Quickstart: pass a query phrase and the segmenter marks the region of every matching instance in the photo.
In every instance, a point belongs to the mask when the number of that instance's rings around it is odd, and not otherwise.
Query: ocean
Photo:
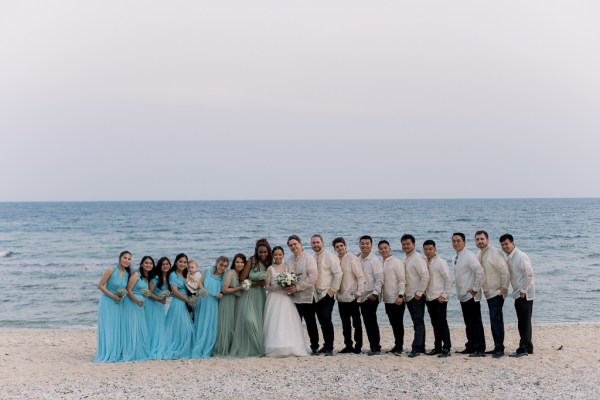
[[[297,234],[303,239],[305,250],[310,253],[310,235],[317,233],[323,235],[328,250],[332,251],[331,242],[334,237],[344,236],[351,252],[358,253],[358,240],[361,235],[371,235],[376,243],[382,239],[389,240],[395,256],[403,257],[400,245],[401,234],[410,233],[416,237],[418,251],[427,238],[437,242],[438,255],[449,261],[456,255],[451,246],[451,233],[458,231],[466,233],[468,249],[477,252],[473,239],[475,231],[484,228],[490,235],[490,244],[499,248],[498,237],[507,232],[513,234],[516,245],[530,256],[535,273],[536,295],[533,310],[533,323],[600,322],[600,199],[468,199],[464,200],[313,200],[279,201],[36,202],[0,203],[0,329],[95,329],[99,294],[97,285],[105,269],[116,265],[120,251],[129,249],[133,254],[132,268],[137,269],[143,255],[174,258],[180,251],[199,261],[201,267],[211,267],[219,255],[232,256],[239,251],[251,256],[257,238],[267,237],[272,245],[285,245],[288,235]],[[447,310],[450,325],[463,325],[458,301],[453,293]],[[513,301],[508,298],[504,308],[505,323],[516,323]],[[388,325],[387,317],[381,304],[378,313],[380,325]],[[489,323],[486,302],[482,301],[483,323]],[[407,311],[404,324],[412,325]],[[339,324],[336,305],[334,322]]]

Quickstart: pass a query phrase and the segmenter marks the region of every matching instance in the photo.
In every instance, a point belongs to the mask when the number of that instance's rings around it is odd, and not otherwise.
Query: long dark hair
[[[185,258],[187,262],[188,260],[188,256],[184,253],[179,253],[175,258],[175,260],[170,269],[169,273],[174,272],[176,271],[177,267],[176,267],[178,260],[182,259],[180,258]],[[183,272],[184,279],[185,278],[187,278],[188,273],[188,269],[186,268]]]
[[[171,287],[169,285],[169,278],[170,268],[166,275],[167,277],[167,281],[165,282],[163,281],[162,266],[162,265],[166,260],[169,264],[171,268],[171,263],[169,259],[166,257],[161,257],[155,265],[153,270],[152,273],[152,280],[154,277],[158,277],[157,287],[162,288],[166,282],[167,287]]]
[[[148,281],[152,279],[152,272],[154,271],[155,265],[154,259],[150,256],[146,255],[141,259],[140,264],[139,270],[139,274],[142,279],[146,279]],[[147,259],[151,259],[154,268],[145,275],[144,274],[143,264]]]
[[[255,247],[254,255],[252,257],[252,266],[255,271],[258,271],[258,266],[260,261],[258,255],[258,249],[263,246],[267,248],[268,253],[266,261],[264,266],[267,267],[272,264],[272,250],[270,244],[266,238],[262,238],[257,241]]]
[[[246,256],[242,253],[237,253],[233,258],[232,260],[230,269],[235,269],[235,263],[238,258],[242,259],[244,263],[244,265],[246,264],[247,260]]]
[[[132,254],[130,251],[124,250],[126,251],[122,251],[119,256],[119,264],[120,266],[120,261],[122,257],[126,254],[129,254],[131,258]],[[131,276],[130,266],[129,266],[125,268],[125,272],[126,271],[128,276],[127,280],[129,280],[130,274]]]

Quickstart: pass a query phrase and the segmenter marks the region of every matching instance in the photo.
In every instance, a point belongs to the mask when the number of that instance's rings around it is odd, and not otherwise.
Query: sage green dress
[[[237,311],[236,309],[238,300],[241,295],[241,291],[231,293],[229,294],[223,294],[223,297],[220,301],[218,315],[217,337],[215,346],[213,352],[213,356],[229,356],[233,340]],[[239,286],[239,278],[237,274],[234,270],[230,270],[225,273],[231,276],[229,287],[234,288]],[[229,279],[226,275],[224,280]]]
[[[230,355],[234,357],[260,357],[265,355],[263,326],[264,320],[264,310],[266,299],[266,293],[263,286],[255,286],[246,291],[242,292],[238,301],[233,339],[231,348]],[[248,279],[253,280],[261,280],[260,271],[264,272],[267,270],[262,263],[258,263],[258,272],[254,268],[250,271]]]

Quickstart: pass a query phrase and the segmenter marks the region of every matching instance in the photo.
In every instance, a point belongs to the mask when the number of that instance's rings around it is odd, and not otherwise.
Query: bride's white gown
[[[264,335],[265,355],[272,357],[301,356],[307,356],[308,353],[304,338],[303,330],[300,318],[295,305],[288,294],[282,290],[268,291],[265,307],[264,320]],[[279,289],[276,279],[279,274],[270,266],[269,268],[272,275],[271,282],[271,286]]]

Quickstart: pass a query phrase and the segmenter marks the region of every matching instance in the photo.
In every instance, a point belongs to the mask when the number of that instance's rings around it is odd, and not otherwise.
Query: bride
[[[278,246],[273,248],[273,264],[267,270],[268,276],[265,281],[265,288],[268,292],[265,306],[264,329],[265,356],[274,357],[299,356],[307,356],[308,354],[304,339],[304,335],[300,318],[295,305],[289,296],[277,283],[277,277],[280,273],[288,270],[287,266],[282,263],[284,252],[282,247]]]

